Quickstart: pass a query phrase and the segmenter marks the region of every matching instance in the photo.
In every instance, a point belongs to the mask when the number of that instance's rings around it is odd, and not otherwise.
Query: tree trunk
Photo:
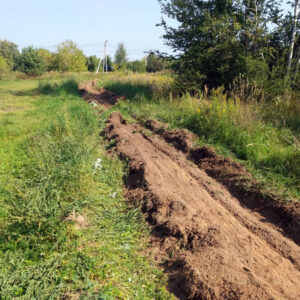
[[[290,48],[290,51],[289,55],[287,72],[286,79],[289,80],[290,72],[291,68],[292,60],[294,53],[294,46],[296,37],[297,27],[298,16],[299,0],[295,0],[294,15],[294,22],[292,36]]]

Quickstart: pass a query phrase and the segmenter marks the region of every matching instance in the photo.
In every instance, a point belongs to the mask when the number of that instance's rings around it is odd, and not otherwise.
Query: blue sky
[[[2,0],[0,14],[0,39],[7,39],[18,44],[20,49],[25,46],[32,45],[36,47],[43,47],[54,51],[57,44],[66,39],[71,39],[77,43],[84,51],[86,55],[97,54],[98,56],[102,54],[104,41],[108,39],[108,53],[113,56],[116,48],[119,42],[124,42],[130,59],[140,58],[144,56],[144,51],[151,49],[159,49],[163,50],[167,48],[160,37],[163,33],[163,29],[154,25],[159,22],[161,17],[159,3],[155,0],[45,0]]]
[[[98,56],[102,55],[104,41],[108,39],[108,54],[114,56],[116,47],[119,42],[124,42],[130,59],[138,59],[144,57],[144,50],[154,49],[158,49],[162,51],[168,51],[161,38],[164,29],[154,26],[160,21],[161,17],[160,8],[157,0],[40,0],[1,0],[0,21],[0,39],[6,39],[14,42],[19,45],[20,50],[26,46],[42,47],[54,51],[58,43],[67,39],[70,39],[76,42],[86,55],[96,54]]]

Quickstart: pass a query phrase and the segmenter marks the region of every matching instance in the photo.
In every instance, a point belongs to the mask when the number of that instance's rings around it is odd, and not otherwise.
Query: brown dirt
[[[79,90],[82,98],[87,102],[89,103],[94,102],[96,102],[103,106],[103,107],[107,109],[111,107],[117,103],[118,101],[123,100],[126,98],[123,96],[118,95],[110,91],[108,91],[102,88],[101,89],[96,87],[97,85],[97,80],[93,80],[82,84],[79,86]]]
[[[287,205],[274,201],[271,196],[265,196],[259,190],[254,188],[254,180],[241,165],[220,157],[211,149],[207,147],[193,149],[193,136],[188,130],[170,131],[163,125],[151,120],[146,124],[155,134],[148,134],[142,126],[128,124],[119,113],[115,112],[109,117],[106,129],[107,139],[116,141],[116,152],[121,158],[128,159],[130,172],[126,184],[128,191],[127,196],[141,206],[146,219],[153,227],[153,244],[151,250],[153,257],[159,260],[164,259],[163,265],[169,277],[169,288],[179,299],[300,299],[300,269],[299,224],[300,208],[298,204]]]
[[[85,229],[89,227],[90,225],[88,220],[86,216],[80,215],[73,211],[66,219],[65,217],[65,221],[73,222],[75,224],[75,228],[79,230],[80,229]]]
[[[300,246],[300,202],[291,202],[287,203],[283,200],[262,189],[259,184],[246,170],[244,166],[231,160],[230,158],[225,158],[218,156],[212,148],[206,146],[194,148],[193,143],[197,137],[192,133],[186,129],[178,130],[168,130],[167,125],[153,120],[149,120],[144,124],[147,128],[163,137],[167,142],[172,144],[179,150],[187,154],[187,158],[206,171],[207,174],[221,183],[244,205],[253,210],[258,211],[271,222],[281,227],[284,232]]]

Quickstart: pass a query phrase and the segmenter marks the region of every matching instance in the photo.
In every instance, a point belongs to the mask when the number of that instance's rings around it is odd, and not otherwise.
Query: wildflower
[[[201,111],[199,107],[198,112],[199,114]]]

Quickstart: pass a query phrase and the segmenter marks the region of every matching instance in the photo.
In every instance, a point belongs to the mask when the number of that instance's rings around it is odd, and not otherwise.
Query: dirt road
[[[192,149],[192,135],[187,131],[165,131],[154,121],[148,121],[148,130],[139,125],[128,124],[118,112],[114,112],[108,120],[106,130],[107,139],[116,141],[115,150],[121,159],[128,159],[130,172],[126,184],[128,199],[141,206],[142,211],[153,230],[151,252],[154,258],[164,261],[163,265],[169,277],[169,289],[180,299],[300,299],[300,253],[299,240],[300,208],[298,204],[287,205],[270,203],[268,199],[258,199],[259,195],[233,188],[235,181],[230,179],[242,174],[250,177],[242,167],[228,160],[220,159],[210,148]]]

